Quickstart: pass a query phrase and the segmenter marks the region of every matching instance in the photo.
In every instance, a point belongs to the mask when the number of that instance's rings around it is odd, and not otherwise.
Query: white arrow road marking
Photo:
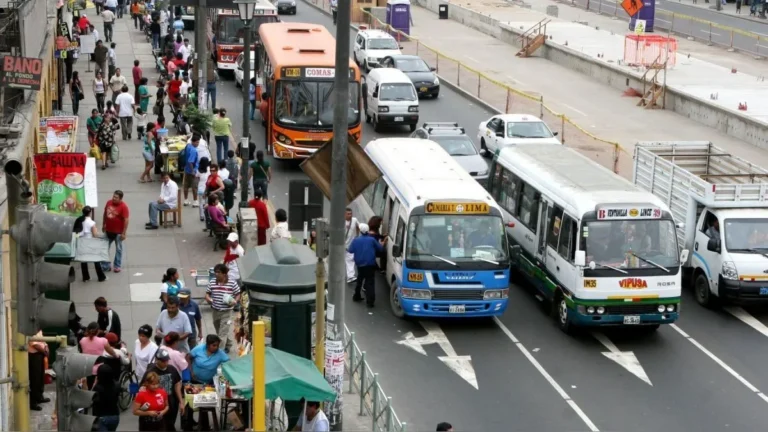
[[[471,363],[471,356],[459,356],[456,352],[445,334],[438,324],[421,321],[420,324],[426,330],[428,334],[421,337],[415,337],[412,332],[406,333],[403,340],[397,341],[397,344],[404,345],[425,356],[428,356],[423,346],[437,343],[446,355],[437,358],[477,390],[479,388],[475,372]]]
[[[601,353],[609,359],[615,362],[640,379],[650,385],[653,386],[639,361],[632,351],[621,352],[618,348],[608,337],[601,333],[593,332],[592,335],[603,345],[610,351]]]
[[[743,308],[735,306],[723,306],[724,309],[735,317],[751,327],[765,336],[768,336],[768,327],[746,311]]]

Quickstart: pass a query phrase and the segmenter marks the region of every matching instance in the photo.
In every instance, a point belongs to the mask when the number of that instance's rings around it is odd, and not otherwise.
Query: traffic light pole
[[[207,91],[207,80],[213,77],[207,77],[207,64],[210,60],[207,45],[207,7],[206,0],[198,0],[198,4],[195,10],[195,46],[198,71],[198,106],[202,112],[207,105],[208,96]]]

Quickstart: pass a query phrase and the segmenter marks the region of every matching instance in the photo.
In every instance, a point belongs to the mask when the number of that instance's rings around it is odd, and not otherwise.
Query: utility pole
[[[198,106],[200,111],[204,111],[207,107],[207,83],[208,79],[207,74],[207,62],[210,61],[207,43],[207,5],[206,0],[198,0],[198,4],[195,10],[195,51],[198,70]]]
[[[326,300],[325,293],[326,289],[325,258],[327,258],[329,252],[328,233],[328,221],[325,219],[317,219],[315,225],[316,237],[315,248],[317,260],[316,269],[316,301],[315,346],[315,363],[320,373],[324,374],[325,370],[325,344],[326,334],[325,327],[326,313],[325,306]]]
[[[345,222],[347,171],[349,90],[350,80],[349,66],[350,24],[350,0],[339,0],[337,7],[337,27],[336,38],[334,91],[335,105],[333,121],[333,130],[330,221],[329,288],[328,303],[334,305],[334,313],[331,322],[332,330],[329,335],[330,340],[343,342],[345,323],[345,300],[346,282],[345,259]],[[330,418],[332,431],[341,431],[343,423],[343,394],[337,394],[337,400]]]
[[[250,98],[249,94],[251,75],[251,59],[252,37],[251,39],[253,17],[255,12],[256,0],[236,0],[233,2],[237,5],[240,18],[245,25],[243,61],[243,80],[242,84],[243,98],[243,128],[240,145],[240,153],[242,161],[241,166],[241,190],[240,207],[246,207],[248,200],[248,164],[250,128],[250,117],[249,113],[250,103]]]

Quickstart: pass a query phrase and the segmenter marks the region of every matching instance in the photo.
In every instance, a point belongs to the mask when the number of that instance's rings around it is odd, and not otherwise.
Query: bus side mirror
[[[684,229],[685,227],[685,223],[678,223],[675,225],[677,229]]]
[[[713,237],[711,238],[710,238],[707,244],[707,250],[712,252],[721,253],[721,243],[719,238]]]
[[[680,260],[681,264],[685,264],[687,262],[689,255],[689,250],[687,249],[683,249],[680,255]]]
[[[519,245],[514,245],[509,248],[510,258],[515,261],[517,261],[520,255],[521,251],[521,246]]]
[[[398,244],[394,244],[392,247],[392,253],[393,257],[400,257],[402,253],[401,247],[402,246]]]
[[[579,250],[575,251],[574,263],[576,266],[583,267],[586,265],[586,252],[582,250]]]

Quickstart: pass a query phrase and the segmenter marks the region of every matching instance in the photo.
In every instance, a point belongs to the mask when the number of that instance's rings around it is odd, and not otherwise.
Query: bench
[[[160,225],[167,229],[169,226],[173,226],[182,227],[182,222],[181,189],[179,189],[177,193],[177,207],[173,209],[162,210],[160,213],[159,218]]]

